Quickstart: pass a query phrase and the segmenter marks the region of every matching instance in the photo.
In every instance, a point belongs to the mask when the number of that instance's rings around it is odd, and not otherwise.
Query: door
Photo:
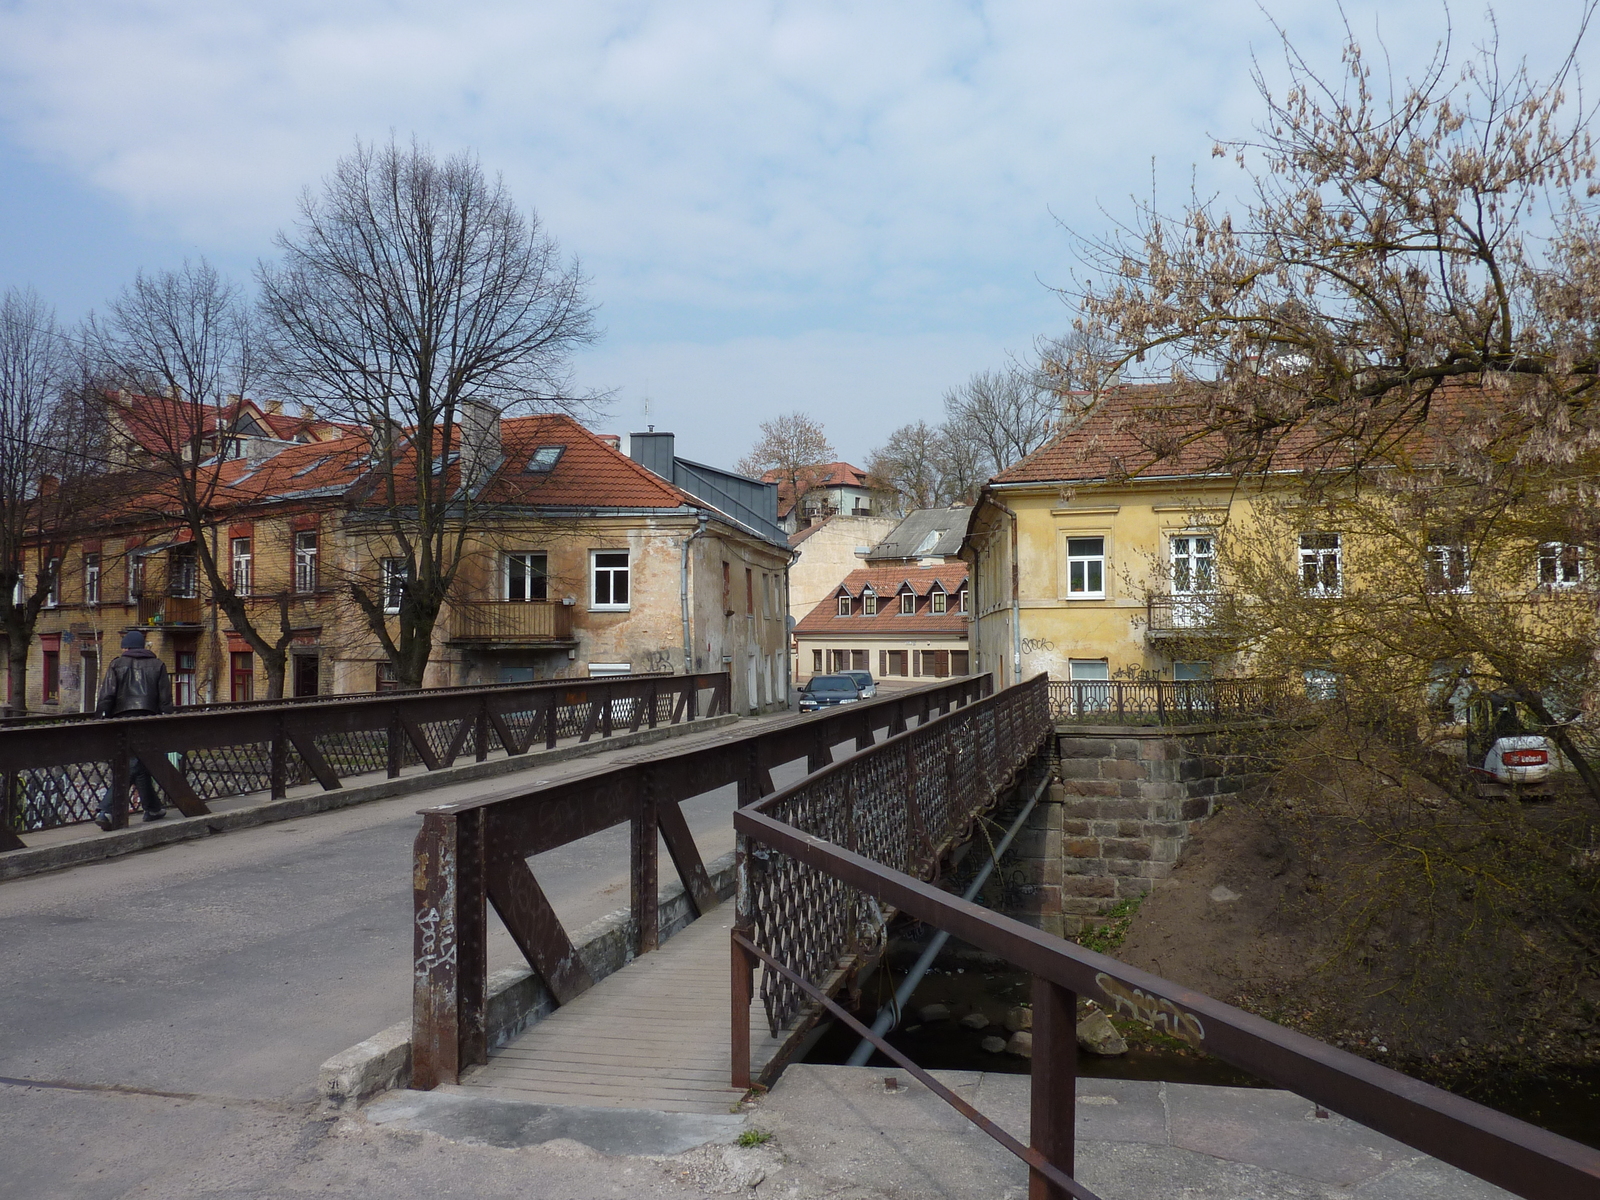
[[[100,679],[99,663],[100,658],[98,649],[84,651],[81,656],[82,666],[81,712],[88,713],[95,710]]]
[[[1173,604],[1173,627],[1179,629],[1205,628],[1210,624],[1215,588],[1215,556],[1214,539],[1208,535],[1185,534],[1170,537]]]
[[[318,695],[319,690],[319,676],[320,656],[315,654],[301,654],[293,656],[293,696],[298,697]]]

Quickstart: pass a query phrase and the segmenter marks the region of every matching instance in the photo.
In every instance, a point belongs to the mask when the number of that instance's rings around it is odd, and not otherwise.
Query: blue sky
[[[897,424],[940,415],[944,390],[1067,327],[1072,315],[1047,285],[1069,283],[1075,263],[1064,225],[1095,235],[1131,213],[1130,195],[1238,192],[1230,162],[1209,157],[1213,137],[1247,135],[1260,107],[1248,74],[1253,52],[1272,76],[1282,59],[1270,21],[1253,2],[760,3],[755,0],[557,4],[537,0],[189,2],[174,0],[0,0],[0,287],[29,283],[71,320],[102,303],[139,269],[169,267],[198,254],[243,278],[293,217],[296,197],[359,138],[417,135],[440,152],[472,147],[590,273],[606,337],[577,360],[580,383],[617,392],[605,429],[673,428],[683,455],[729,465],[747,449],[761,420],[797,408],[821,419],[842,456],[858,462]],[[1442,4],[1403,2],[1344,6],[1362,40],[1386,47],[1401,74],[1420,66],[1445,28]],[[1547,69],[1566,49],[1581,13],[1576,0],[1524,3],[1501,13],[1502,54]],[[1342,25],[1332,2],[1266,5],[1314,65],[1336,75]],[[1487,24],[1479,8],[1452,14],[1458,48],[1483,38]]]

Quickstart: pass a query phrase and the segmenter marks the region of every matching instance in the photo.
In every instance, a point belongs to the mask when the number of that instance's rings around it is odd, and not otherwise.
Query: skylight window
[[[539,447],[535,450],[526,467],[526,473],[548,473],[553,470],[565,450],[565,445],[545,445]]]
[[[930,531],[921,542],[914,553],[918,556],[924,555],[931,551],[944,535],[946,531],[940,529]]]

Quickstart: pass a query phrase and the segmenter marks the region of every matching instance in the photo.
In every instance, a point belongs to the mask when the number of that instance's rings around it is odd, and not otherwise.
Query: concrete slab
[[[675,1155],[708,1143],[732,1144],[748,1125],[745,1116],[674,1113],[615,1107],[560,1106],[503,1099],[447,1087],[428,1092],[393,1092],[368,1106],[362,1114],[369,1125],[432,1132],[454,1141],[510,1148],[536,1146],[560,1139],[579,1142],[607,1155]]]

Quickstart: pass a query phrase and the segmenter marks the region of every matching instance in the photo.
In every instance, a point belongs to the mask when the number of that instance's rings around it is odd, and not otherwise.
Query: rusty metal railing
[[[831,708],[746,735],[674,752],[667,751],[559,783],[503,791],[471,801],[423,809],[414,860],[413,1089],[457,1082],[461,1069],[488,1059],[485,1020],[487,909],[492,904],[530,965],[558,1003],[566,1003],[590,987],[591,977],[526,862],[530,856],[626,822],[631,828],[630,902],[635,954],[653,950],[657,943],[657,839],[664,840],[696,917],[718,902],[680,807],[684,800],[733,784],[743,805],[775,792],[772,770],[802,760],[810,773],[832,761],[833,748],[848,741],[858,749],[981,699],[993,686],[987,674],[893,694],[874,701]]]
[[[919,878],[927,860],[900,845],[858,836],[852,806],[860,792],[846,781],[900,778],[900,794],[874,794],[875,826],[906,829],[922,799],[898,774],[913,737],[937,763],[940,747],[965,744],[971,724],[1008,705],[1013,694],[1043,687],[1042,677],[856,754],[735,814],[735,827],[748,847],[740,897],[749,897],[733,933],[733,1086],[748,1086],[748,1014],[752,970],[759,961],[779,997],[801,996],[831,1012],[1029,1165],[1031,1197],[1094,1197],[1072,1177],[1077,997],[1089,996],[1106,1010],[1134,1017],[1253,1074],[1529,1200],[1594,1200],[1600,1196],[1600,1152],[1414,1079],[963,900]],[[866,1028],[828,995],[828,976],[848,949],[853,919],[887,910],[906,914],[1030,972],[1034,980],[1030,1144],[1023,1145]],[[790,925],[816,921],[834,930],[813,950]]]
[[[205,712],[185,710],[158,716],[0,728],[0,851],[24,846],[18,834],[93,819],[103,795],[126,795],[132,758],[144,763],[166,800],[188,817],[208,813],[207,801],[261,791],[282,799],[290,786],[317,781],[326,790],[341,788],[341,779],[381,771],[394,778],[409,764],[437,771],[470,754],[478,762],[499,749],[517,756],[540,743],[553,748],[560,738],[590,739],[728,712],[731,681],[725,672],[690,675],[608,677],[320,699],[316,702],[266,703]]]

